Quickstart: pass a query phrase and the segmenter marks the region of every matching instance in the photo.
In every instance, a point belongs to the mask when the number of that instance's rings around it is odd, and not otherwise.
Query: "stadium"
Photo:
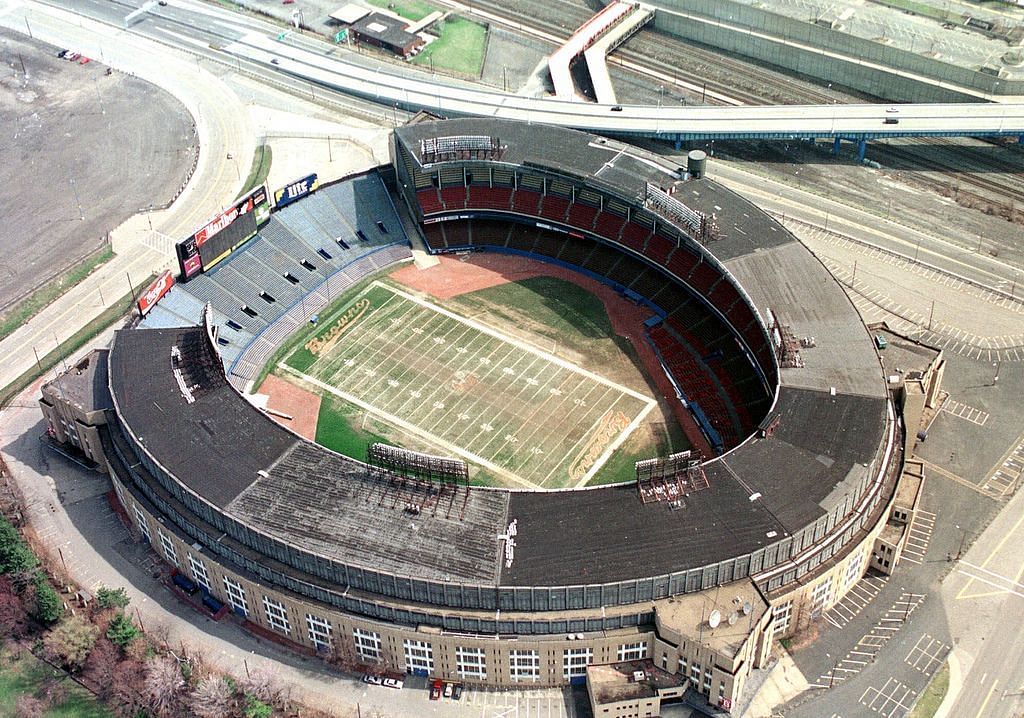
[[[639,661],[664,678],[656,695],[725,711],[743,703],[746,678],[769,660],[773,640],[792,634],[827,610],[871,566],[888,571],[895,560],[876,545],[892,509],[902,465],[902,430],[872,338],[840,285],[800,241],[751,203],[703,176],[703,159],[694,153],[688,169],[626,143],[579,132],[512,121],[419,119],[393,132],[391,164],[317,188],[315,175],[274,193],[259,188],[178,246],[179,276],[166,276],[140,301],[141,324],[119,331],[111,345],[43,389],[42,405],[55,437],[73,442],[108,470],[125,516],[167,561],[176,589],[218,618],[229,611],[262,631],[345,664],[497,686],[554,685],[587,680],[589,666]],[[651,390],[629,388],[439,309],[438,303],[378,280],[391,271],[433,276],[409,263],[421,246],[449,267],[549,267],[601,287],[638,317],[632,341]],[[344,456],[298,434],[250,393],[271,366],[395,421],[410,441],[373,442],[360,457]],[[616,476],[589,483],[656,406],[669,407],[689,446],[632,462]],[[452,402],[493,411],[484,423],[521,450],[491,450],[491,433],[456,430]],[[404,367],[423,375],[410,398],[382,380]],[[466,354],[499,357],[492,368],[512,367],[505,378],[467,369]],[[480,469],[504,479],[477,486]],[[435,379],[442,363],[461,381]],[[561,431],[567,439],[550,445],[541,442]],[[470,338],[446,345],[451,332]]]

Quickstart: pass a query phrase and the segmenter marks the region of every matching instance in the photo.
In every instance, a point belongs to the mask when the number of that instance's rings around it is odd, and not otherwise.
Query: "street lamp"
[[[992,386],[996,386],[999,376],[1000,363],[998,361],[993,363],[994,373],[991,384]]]

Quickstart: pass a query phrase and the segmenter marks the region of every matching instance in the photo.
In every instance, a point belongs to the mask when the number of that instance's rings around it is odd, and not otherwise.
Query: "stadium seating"
[[[424,215],[440,212],[444,209],[444,204],[436,188],[432,187],[424,189],[417,190],[417,199],[420,207]]]
[[[599,208],[577,202],[573,202],[570,207],[567,218],[567,222],[572,226],[590,231],[593,227],[594,220],[599,211]]]
[[[547,194],[542,197],[540,208],[540,216],[564,224],[567,211],[570,203],[568,199],[551,194]]]
[[[615,214],[606,211],[602,211],[596,216],[594,224],[595,232],[601,236],[613,240],[617,240],[627,219]]]
[[[669,256],[675,247],[675,243],[659,234],[655,234],[650,237],[643,254],[661,266],[665,266]]]

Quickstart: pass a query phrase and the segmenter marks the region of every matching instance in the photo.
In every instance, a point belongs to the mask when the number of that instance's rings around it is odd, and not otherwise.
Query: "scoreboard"
[[[269,196],[265,186],[261,185],[238,200],[229,208],[219,214],[192,235],[177,244],[176,249],[182,279],[186,280],[199,273],[208,270],[253,236],[260,225],[270,216]]]

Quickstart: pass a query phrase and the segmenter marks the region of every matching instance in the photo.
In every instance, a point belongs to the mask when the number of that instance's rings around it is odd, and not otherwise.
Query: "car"
[[[274,57],[275,58],[271,58],[271,64],[278,65],[280,64],[280,62],[278,58]]]
[[[444,686],[444,692],[443,694],[445,698],[451,698],[454,688],[454,684],[450,683],[446,683]]]
[[[158,0],[158,5],[161,6],[167,6],[167,0]]]
[[[57,59],[58,58],[63,58],[66,56],[69,51],[66,49],[60,49],[56,54]]]
[[[611,107],[611,111],[616,112],[621,112],[623,109],[621,105],[614,105],[616,106]]]
[[[441,680],[434,680],[431,686],[430,699],[434,701],[439,700],[440,696],[441,696],[442,684]]]
[[[370,674],[364,674],[362,677],[362,682],[373,685],[383,685],[384,681],[382,677]]]
[[[64,55],[64,59],[72,62],[76,60],[81,57],[80,53],[72,51],[68,52]]]
[[[404,683],[401,679],[391,678],[384,678],[383,685],[390,688],[399,689],[403,688]]]
[[[895,106],[892,106],[887,109],[886,110],[887,113],[897,113],[899,112],[899,108]]]
[[[456,684],[453,693],[452,698],[457,701],[461,699],[461,697],[463,690],[463,684]]]

